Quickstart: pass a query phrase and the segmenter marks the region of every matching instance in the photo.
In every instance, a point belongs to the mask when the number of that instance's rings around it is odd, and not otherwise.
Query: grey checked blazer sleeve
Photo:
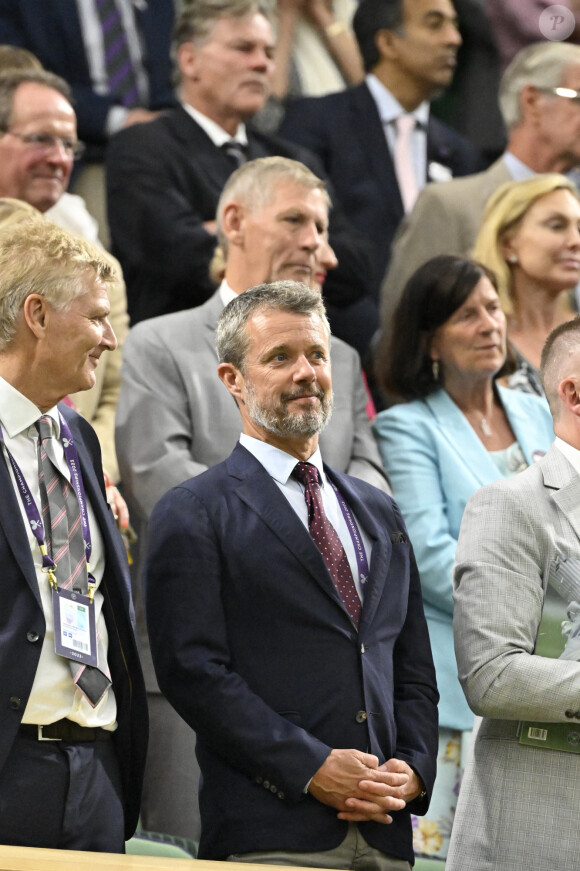
[[[454,634],[459,677],[469,704],[475,713],[491,718],[512,720],[527,719],[566,723],[565,711],[580,698],[580,663],[535,656],[534,650],[551,563],[556,555],[554,544],[554,509],[538,468],[533,466],[520,475],[482,488],[468,502],[462,522],[457,552],[454,583]],[[578,549],[578,541],[570,530],[571,548]]]

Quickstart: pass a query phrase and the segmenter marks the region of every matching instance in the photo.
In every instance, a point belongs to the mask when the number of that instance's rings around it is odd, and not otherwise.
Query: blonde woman
[[[496,277],[501,305],[506,316],[509,343],[516,361],[516,371],[507,380],[508,386],[543,395],[538,373],[541,351],[546,338],[553,328],[576,315],[573,289],[580,279],[580,201],[575,185],[562,175],[552,173],[537,175],[528,179],[502,185],[489,200],[473,252],[474,258],[492,270]]]

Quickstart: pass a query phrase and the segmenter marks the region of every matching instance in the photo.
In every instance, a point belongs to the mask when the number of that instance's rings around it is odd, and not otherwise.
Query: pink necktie
[[[394,165],[405,212],[407,213],[412,209],[419,192],[413,161],[412,142],[412,134],[416,124],[415,118],[411,115],[403,115],[396,119],[397,135],[394,156]]]

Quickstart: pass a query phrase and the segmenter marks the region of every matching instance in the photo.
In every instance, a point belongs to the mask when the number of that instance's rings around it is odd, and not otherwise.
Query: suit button
[[[275,794],[276,793],[277,793],[278,788],[274,785],[272,784],[270,787],[270,791]]]
[[[362,710],[357,712],[355,719],[357,723],[364,723],[367,719],[367,713]]]
[[[270,787],[270,783],[268,780],[264,780],[263,783],[264,788],[269,789]]]
[[[17,697],[10,697],[9,701],[9,705],[12,710],[19,710],[21,706],[21,699]]]
[[[263,779],[261,776],[257,776],[255,779],[255,782],[260,785],[262,784]]]
[[[40,635],[35,631],[31,631],[27,633],[27,640],[31,643],[36,643],[39,639]]]
[[[285,798],[285,794],[281,791],[277,793],[277,797],[282,800],[286,799]]]

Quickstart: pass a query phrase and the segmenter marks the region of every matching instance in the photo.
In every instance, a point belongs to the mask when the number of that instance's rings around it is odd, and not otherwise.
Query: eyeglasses
[[[27,145],[40,152],[48,152],[58,147],[62,148],[67,157],[77,160],[81,157],[85,150],[85,145],[83,142],[46,133],[42,133],[24,134],[17,131],[5,130],[4,133],[18,138]]]
[[[574,101],[580,103],[580,91],[569,88],[561,87],[554,88],[546,88],[538,89],[543,93],[550,94]]]

